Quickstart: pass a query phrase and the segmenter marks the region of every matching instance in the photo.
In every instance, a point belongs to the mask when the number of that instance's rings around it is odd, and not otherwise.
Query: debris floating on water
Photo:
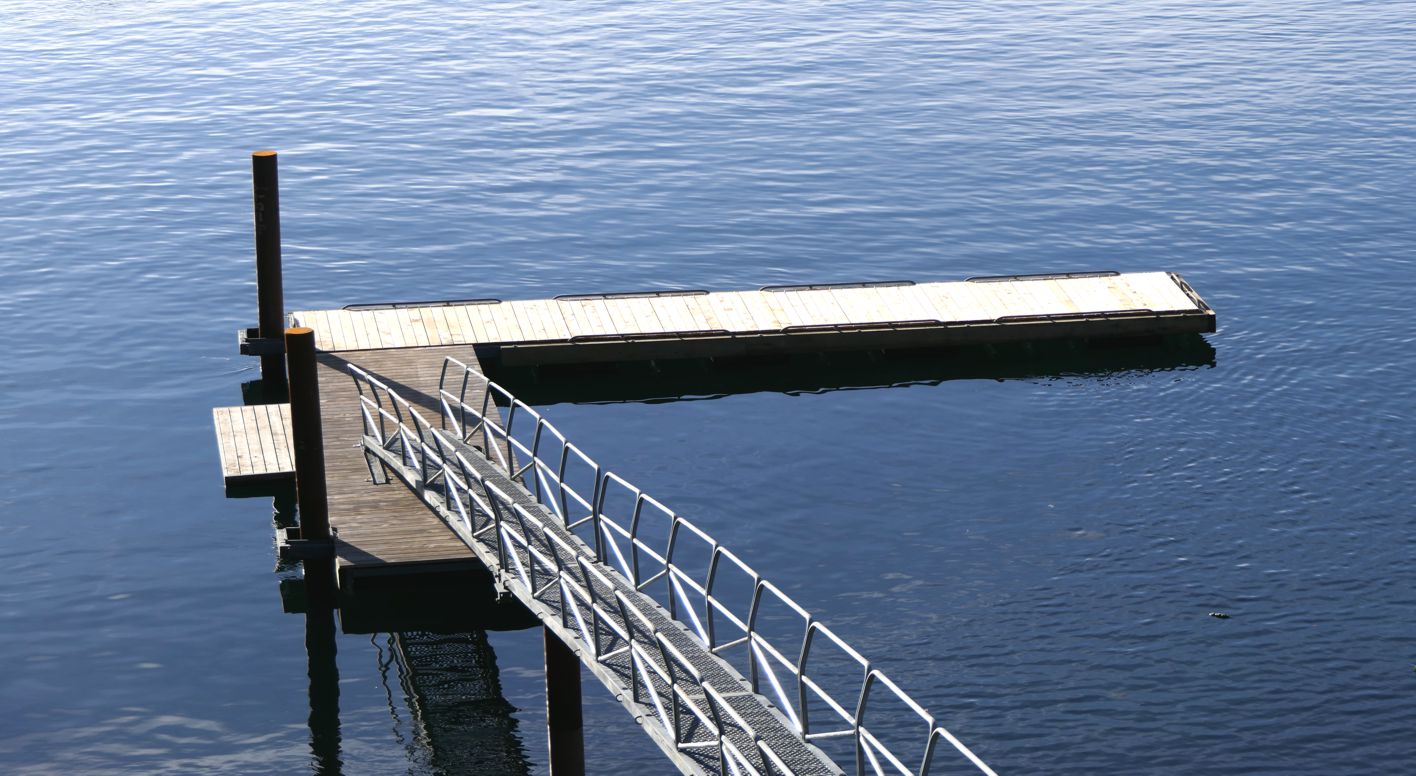
[[[1227,619],[1231,617],[1229,614],[1221,612],[1209,612],[1209,616],[1214,618],[1223,619]]]

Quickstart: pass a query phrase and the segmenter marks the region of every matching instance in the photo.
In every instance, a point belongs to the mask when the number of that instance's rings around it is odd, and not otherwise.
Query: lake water
[[[1416,398],[1416,3],[1387,1],[873,2],[240,2],[197,0],[24,3],[0,1],[0,309],[5,356],[0,375],[0,770],[9,773],[295,773],[311,771],[303,621],[281,610],[267,503],[223,498],[208,408],[236,403],[256,364],[235,354],[232,332],[255,321],[248,152],[280,149],[287,303],[293,310],[395,299],[553,294],[1101,269],[1181,271],[1220,314],[1211,357],[1189,365],[946,380],[878,390],[755,392],[710,401],[553,405],[550,416],[607,464],[714,532],[886,669],[1001,773],[1391,773],[1416,767],[1416,551],[1412,476]],[[482,768],[418,726],[391,667],[387,635],[339,639],[341,757],[345,773],[460,773]],[[490,635],[505,701],[481,700],[513,772],[546,770],[537,630]],[[664,773],[668,765],[611,697],[586,683],[592,773]]]

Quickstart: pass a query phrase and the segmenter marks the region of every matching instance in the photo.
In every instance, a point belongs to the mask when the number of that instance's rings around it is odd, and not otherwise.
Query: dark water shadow
[[[1200,335],[1049,342],[1020,345],[938,349],[888,350],[724,359],[691,359],[652,362],[518,367],[488,366],[488,375],[529,404],[655,402],[714,399],[732,395],[760,392],[803,393],[935,384],[962,379],[1024,380],[1084,376],[1096,377],[1214,367],[1216,350]]]
[[[331,776],[342,773],[347,759],[341,748],[340,685],[337,655],[336,620],[343,633],[368,633],[379,654],[379,671],[386,693],[393,734],[409,758],[410,771],[443,774],[528,774],[532,770],[519,734],[514,706],[503,697],[496,660],[485,631],[539,627],[539,621],[517,600],[496,594],[489,571],[463,570],[360,579],[352,591],[333,588],[331,567],[281,581],[283,610],[305,615],[308,670],[310,773]]]
[[[405,750],[410,763],[436,774],[486,774],[490,776],[523,776],[532,772],[514,714],[516,708],[504,698],[494,652],[483,630],[447,634],[422,631],[404,631],[386,635],[374,635],[371,640],[378,652],[380,673],[395,738]]]
[[[533,613],[513,597],[498,595],[491,573],[484,566],[469,564],[461,568],[445,571],[427,571],[416,574],[360,577],[350,590],[341,591],[339,608],[341,630],[347,634],[368,634],[408,631],[449,634],[488,630],[519,630],[539,626],[540,622]]]

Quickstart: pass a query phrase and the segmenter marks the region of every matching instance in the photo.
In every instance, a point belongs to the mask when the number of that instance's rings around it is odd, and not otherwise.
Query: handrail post
[[[289,372],[291,426],[296,473],[297,499],[301,538],[308,541],[328,541],[331,537],[328,516],[328,508],[314,332],[309,327],[294,327],[285,331],[285,346]]]
[[[278,342],[284,327],[284,312],[277,166],[276,151],[263,150],[252,153],[253,199],[258,304],[258,336],[267,342]],[[283,360],[279,352],[265,352],[260,356],[262,380],[268,386],[283,386],[286,381]]]

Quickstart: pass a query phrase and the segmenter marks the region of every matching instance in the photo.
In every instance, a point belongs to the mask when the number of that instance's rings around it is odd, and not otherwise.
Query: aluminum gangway
[[[691,774],[901,774],[994,772],[881,670],[705,531],[595,461],[540,414],[471,366],[449,356],[443,362],[439,387],[440,417],[435,424],[377,375],[347,363],[357,388],[364,428],[363,449],[374,482],[402,481],[469,546],[492,573],[499,588],[528,607],[624,705],[681,772]]]

